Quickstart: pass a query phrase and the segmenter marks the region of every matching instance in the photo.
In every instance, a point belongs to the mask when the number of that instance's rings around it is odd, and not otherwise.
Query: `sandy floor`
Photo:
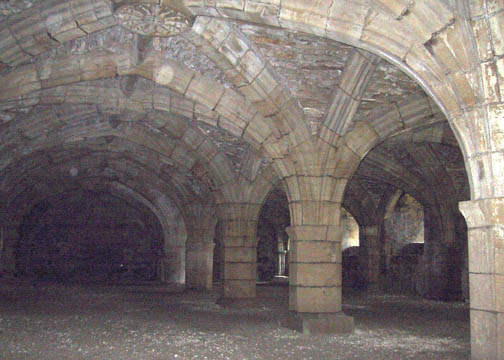
[[[183,292],[158,285],[100,286],[59,286],[46,284],[15,286],[0,284],[0,359],[246,359],[438,359],[469,359],[469,312],[467,304],[435,302],[398,296],[384,295],[369,296],[344,293],[344,307],[346,314],[354,316],[357,331],[352,335],[306,336],[281,326],[287,313],[287,287],[258,286],[258,299],[246,307],[223,307],[215,304],[218,292],[204,293],[189,291]]]

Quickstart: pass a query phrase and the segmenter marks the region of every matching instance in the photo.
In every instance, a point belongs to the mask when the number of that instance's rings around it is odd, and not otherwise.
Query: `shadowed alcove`
[[[19,230],[20,236],[17,248],[17,274],[43,280],[87,282],[150,280],[156,279],[158,263],[163,255],[163,235],[161,225],[153,213],[142,204],[132,204],[109,194],[91,191],[78,191],[56,195],[39,202],[24,218]]]

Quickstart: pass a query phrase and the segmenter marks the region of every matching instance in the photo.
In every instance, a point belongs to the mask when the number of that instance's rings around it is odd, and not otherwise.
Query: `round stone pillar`
[[[466,219],[468,230],[469,274],[470,297],[471,345],[472,359],[504,360],[504,198],[490,198],[479,200],[462,202],[458,205]]]

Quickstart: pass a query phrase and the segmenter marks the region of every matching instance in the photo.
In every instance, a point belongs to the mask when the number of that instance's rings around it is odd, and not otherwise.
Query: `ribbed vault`
[[[340,213],[343,205],[366,230],[363,242],[372,243],[379,237],[375,227],[398,191],[410,193],[425,207],[427,225],[444,232],[432,251],[442,257],[451,252],[459,226],[458,201],[499,197],[504,190],[501,153],[502,77],[502,7],[488,1],[274,0],[196,0],[32,0],[4,5],[0,20],[0,206],[1,217],[18,221],[41,200],[70,191],[102,191],[146,205],[160,220],[165,236],[176,218],[181,222],[178,243],[186,242],[183,250],[171,248],[173,258],[187,260],[187,280],[194,286],[210,287],[215,224],[220,221],[224,268],[224,297],[250,297],[255,295],[254,250],[259,213],[269,194],[285,191],[295,257],[290,306],[294,312],[341,313],[340,259],[338,247],[330,241],[341,242]],[[16,226],[6,226],[1,268],[6,269],[15,241]],[[493,205],[469,205],[488,215]],[[496,313],[482,302],[475,306],[487,315]],[[308,276],[308,269],[316,268],[317,277]]]

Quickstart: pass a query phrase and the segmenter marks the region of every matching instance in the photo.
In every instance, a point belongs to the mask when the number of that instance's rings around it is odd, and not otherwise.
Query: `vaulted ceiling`
[[[5,203],[13,207],[22,202],[34,205],[34,199],[42,199],[64,189],[126,187],[150,199],[154,190],[167,194],[181,208],[193,203],[218,203],[225,195],[225,184],[234,182],[240,176],[252,181],[260,175],[275,185],[277,181],[270,165],[272,161],[260,142],[263,129],[252,128],[257,114],[276,117],[275,105],[265,101],[276,94],[289,93],[295,108],[299,108],[310,132],[318,134],[323,123],[334,122],[344,134],[359,120],[377,121],[385,134],[393,125],[401,127],[369,152],[350,182],[346,192],[345,205],[359,222],[368,222],[382,202],[397,189],[408,192],[424,204],[431,204],[441,197],[458,201],[469,198],[468,182],[461,153],[444,115],[418,84],[392,64],[364,50],[301,32],[248,22],[232,16],[222,18],[208,9],[208,17],[201,17],[201,7],[195,10],[194,1],[72,0],[0,1],[0,75],[8,90],[0,93],[0,194]],[[265,97],[249,84],[256,81],[276,90]],[[212,48],[200,41],[210,33],[220,42]],[[240,54],[242,59],[234,58],[241,48],[253,50]],[[154,74],[145,64],[158,63]],[[350,118],[340,122],[338,115]],[[171,66],[163,73],[165,63]],[[217,21],[209,25],[213,15]]]

